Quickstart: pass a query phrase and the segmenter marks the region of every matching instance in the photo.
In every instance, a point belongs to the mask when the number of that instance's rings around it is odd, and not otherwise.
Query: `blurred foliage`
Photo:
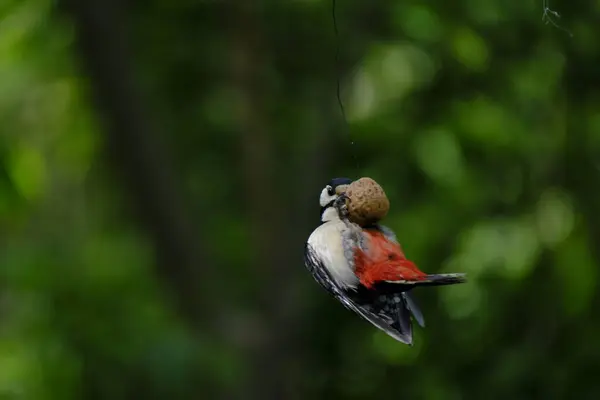
[[[330,0],[260,1],[246,25],[232,17],[235,2],[166,0],[128,2],[125,21],[136,80],[144,95],[148,115],[166,131],[164,151],[172,155],[190,216],[219,276],[201,292],[218,323],[191,320],[173,307],[171,287],[156,272],[156,243],[137,218],[136,205],[105,149],[105,129],[90,98],[90,79],[82,66],[70,17],[49,0],[2,0],[0,8],[0,395],[9,399],[148,398],[251,398],[254,380],[283,387],[283,398],[533,399],[598,398],[600,385],[594,378],[600,367],[600,297],[597,293],[600,186],[600,97],[597,89],[600,0],[549,4],[564,16],[559,22],[574,36],[541,21],[543,2],[474,0],[337,1],[338,38],[334,36]],[[408,255],[425,271],[468,272],[468,285],[416,292],[428,322],[412,348],[399,344],[345,310],[316,285],[302,266],[303,241],[318,222],[318,192],[327,179],[337,175],[374,177],[385,187],[393,207],[386,224],[396,231]],[[254,217],[247,189],[255,178],[282,195],[257,199],[273,207],[291,206],[287,196],[313,201],[302,209],[282,211],[284,215],[301,214],[287,224]],[[236,52],[247,43],[239,37],[253,37],[255,99],[238,96],[243,84],[234,78]],[[255,244],[262,231],[270,232],[272,250],[282,252],[285,260],[263,273],[263,257]],[[264,153],[272,162],[268,177],[249,176],[244,154]],[[340,46],[341,85],[349,126],[345,125],[336,102],[336,45]],[[264,299],[289,310],[293,328],[278,325]],[[270,372],[257,367],[256,361],[283,351]],[[263,132],[262,142],[248,136],[251,130]],[[280,266],[288,272],[281,283],[275,272]],[[272,338],[260,341],[265,328]]]

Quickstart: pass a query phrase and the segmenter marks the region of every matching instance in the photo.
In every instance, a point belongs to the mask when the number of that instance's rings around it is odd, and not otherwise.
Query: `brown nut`
[[[347,207],[348,205],[349,219],[353,222],[363,226],[375,223],[385,217],[389,211],[390,203],[382,187],[372,179],[367,177],[363,177],[351,183],[346,190],[346,194],[348,198]]]

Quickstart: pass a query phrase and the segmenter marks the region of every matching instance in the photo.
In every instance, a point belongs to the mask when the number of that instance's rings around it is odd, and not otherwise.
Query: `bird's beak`
[[[339,195],[340,195],[346,192],[346,191],[349,186],[350,185],[338,185],[335,190],[336,194]]]

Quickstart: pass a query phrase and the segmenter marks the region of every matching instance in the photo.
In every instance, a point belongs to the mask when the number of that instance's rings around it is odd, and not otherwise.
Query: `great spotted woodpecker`
[[[320,194],[321,224],[312,232],[305,246],[305,265],[317,282],[335,297],[347,308],[353,311],[398,341],[409,345],[413,344],[412,317],[423,328],[425,324],[423,316],[409,291],[418,286],[435,286],[456,284],[466,282],[465,274],[427,274],[419,270],[414,263],[407,259],[400,246],[393,231],[379,224],[363,227],[351,222],[348,218],[346,203],[345,190],[352,181],[347,178],[335,178],[330,181]]]

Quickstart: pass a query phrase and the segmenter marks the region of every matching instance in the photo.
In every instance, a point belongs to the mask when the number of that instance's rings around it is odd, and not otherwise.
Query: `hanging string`
[[[335,59],[337,76],[336,79],[337,83],[336,92],[338,103],[340,107],[341,112],[345,122],[346,122],[346,118],[345,111],[343,103],[341,99],[341,90],[340,77],[341,73],[340,68],[340,59],[339,61],[340,53],[340,47],[339,32],[337,24],[336,11],[336,0],[332,0],[332,14],[333,24],[336,42],[335,47],[336,45]]]
[[[357,170],[359,169],[358,163],[354,149],[355,144],[351,137],[349,125],[347,119],[345,110],[341,96],[341,82],[340,82],[342,73],[340,59],[340,38],[336,15],[336,0],[332,0],[332,14],[333,24],[335,36],[335,45],[336,49],[335,54],[336,76],[336,95],[343,119],[344,124],[349,136],[350,140],[352,157]]]
[[[546,24],[551,24],[556,28],[566,33],[571,37],[573,37],[573,33],[560,25],[555,21],[555,18],[558,19],[561,17],[559,13],[549,8],[549,0],[542,0],[543,4],[543,10],[542,21]]]

